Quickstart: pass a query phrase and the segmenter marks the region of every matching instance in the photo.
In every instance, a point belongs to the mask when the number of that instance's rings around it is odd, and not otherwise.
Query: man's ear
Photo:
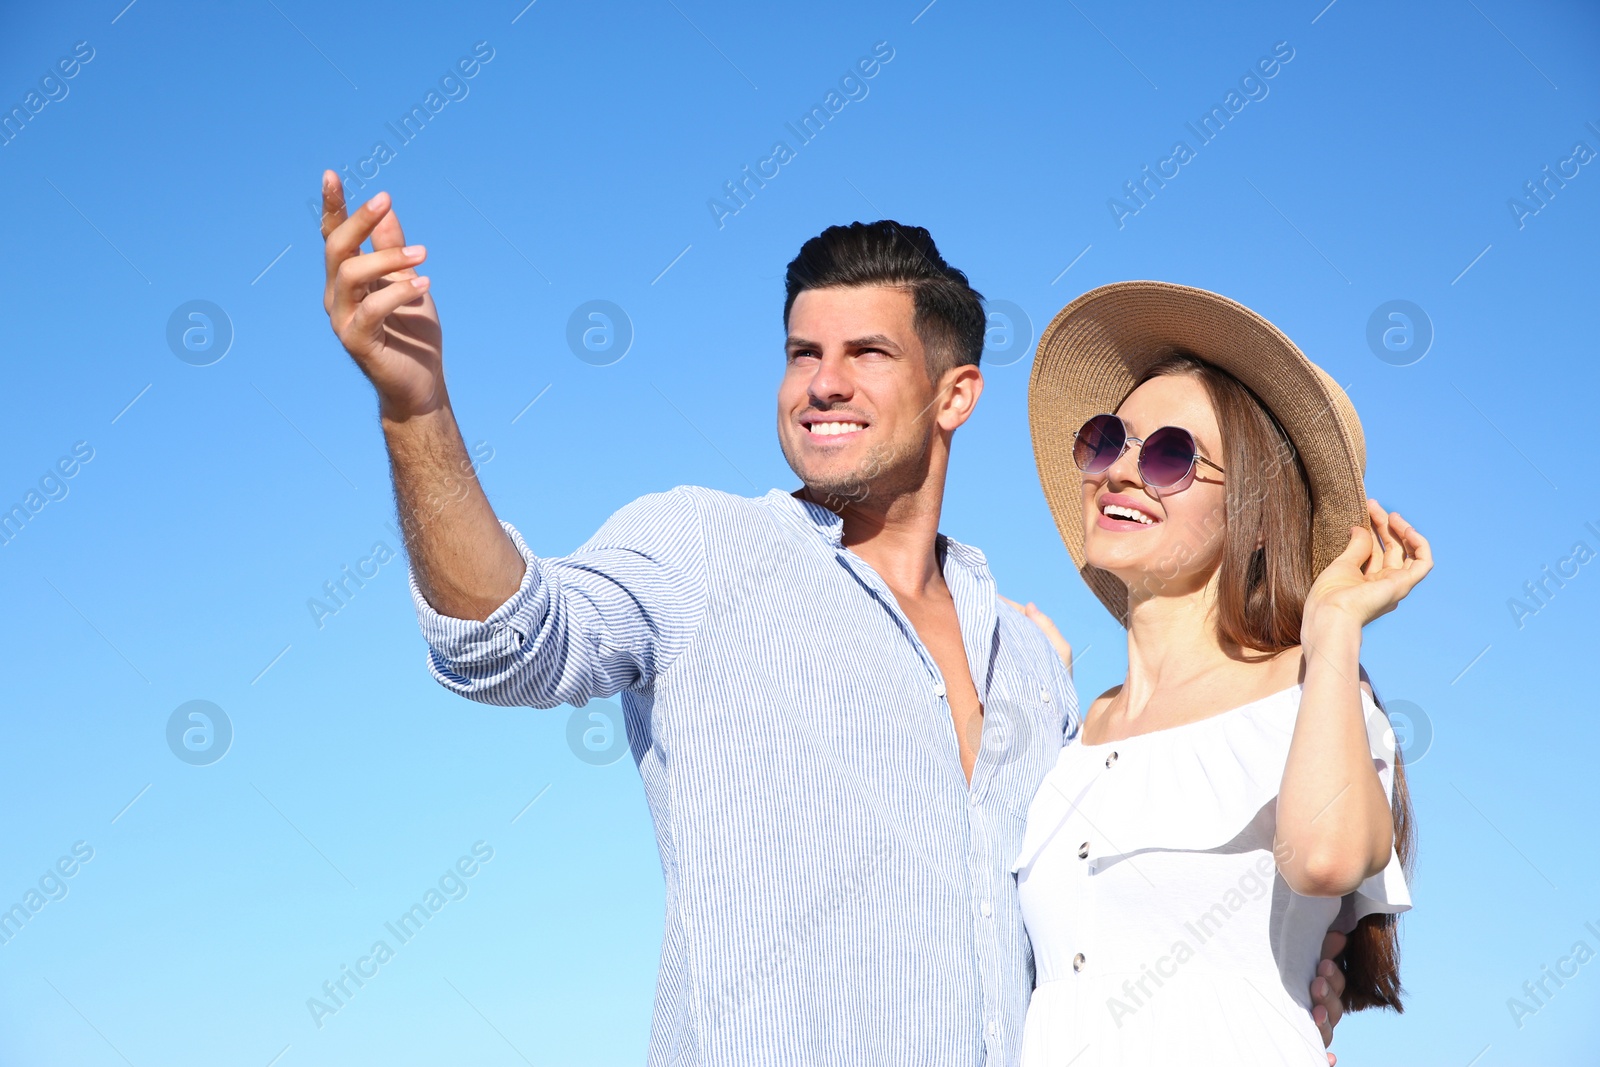
[[[961,426],[971,415],[983,390],[984,378],[977,364],[961,364],[946,371],[942,376],[934,403],[937,423],[943,430],[952,431]]]

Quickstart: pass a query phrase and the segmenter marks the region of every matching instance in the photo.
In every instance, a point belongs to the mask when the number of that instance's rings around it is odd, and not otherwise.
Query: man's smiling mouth
[[[867,424],[851,421],[837,421],[833,422],[818,422],[807,425],[808,431],[817,436],[835,436],[858,431],[864,429]]]

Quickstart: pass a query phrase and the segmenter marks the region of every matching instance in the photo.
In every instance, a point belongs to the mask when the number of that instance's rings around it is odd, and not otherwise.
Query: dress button
[[[1117,751],[1112,751],[1107,757],[1105,761],[1105,767],[1108,769],[1112,767],[1117,761],[1119,757]]]
[[[1087,859],[1089,852],[1089,842],[1085,841],[1080,846],[1077,854],[1080,859]]]
[[[1086,962],[1086,957],[1080,952],[1073,957],[1073,968],[1075,972],[1081,972]]]
[[[936,696],[943,697],[946,693],[946,686],[941,682],[935,682],[933,689]]]

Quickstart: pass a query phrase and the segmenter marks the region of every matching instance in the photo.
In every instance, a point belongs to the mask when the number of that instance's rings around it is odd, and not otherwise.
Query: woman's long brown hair
[[[1150,368],[1140,382],[1165,374],[1196,377],[1206,389],[1221,428],[1226,487],[1224,547],[1220,567],[1216,623],[1221,642],[1248,651],[1271,653],[1298,646],[1304,603],[1312,582],[1311,536],[1312,500],[1304,469],[1284,430],[1260,399],[1233,375],[1191,354],[1177,350]],[[1402,1012],[1397,916],[1373,913],[1360,919],[1341,958],[1345,975],[1344,1005],[1351,1010],[1382,1006]],[[1415,854],[1415,828],[1401,751],[1395,747],[1392,806],[1395,849],[1409,878]]]

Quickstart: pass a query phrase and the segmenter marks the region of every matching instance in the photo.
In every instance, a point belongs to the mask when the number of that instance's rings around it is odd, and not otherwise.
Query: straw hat
[[[1344,391],[1273,324],[1237,302],[1205,290],[1156,281],[1126,281],[1098,287],[1061,309],[1041,335],[1030,380],[1029,409],[1034,451],[1044,493],[1059,532],[1084,580],[1119,621],[1126,623],[1126,585],[1115,576],[1086,564],[1081,474],[1072,457],[1075,433],[1091,415],[1115,412],[1147,369],[1176,350],[1186,351],[1230,372],[1250,389],[1275,416],[1297,450],[1309,480],[1312,504],[1313,574],[1318,574],[1348,546],[1351,525],[1367,526],[1364,435],[1357,415]]]

